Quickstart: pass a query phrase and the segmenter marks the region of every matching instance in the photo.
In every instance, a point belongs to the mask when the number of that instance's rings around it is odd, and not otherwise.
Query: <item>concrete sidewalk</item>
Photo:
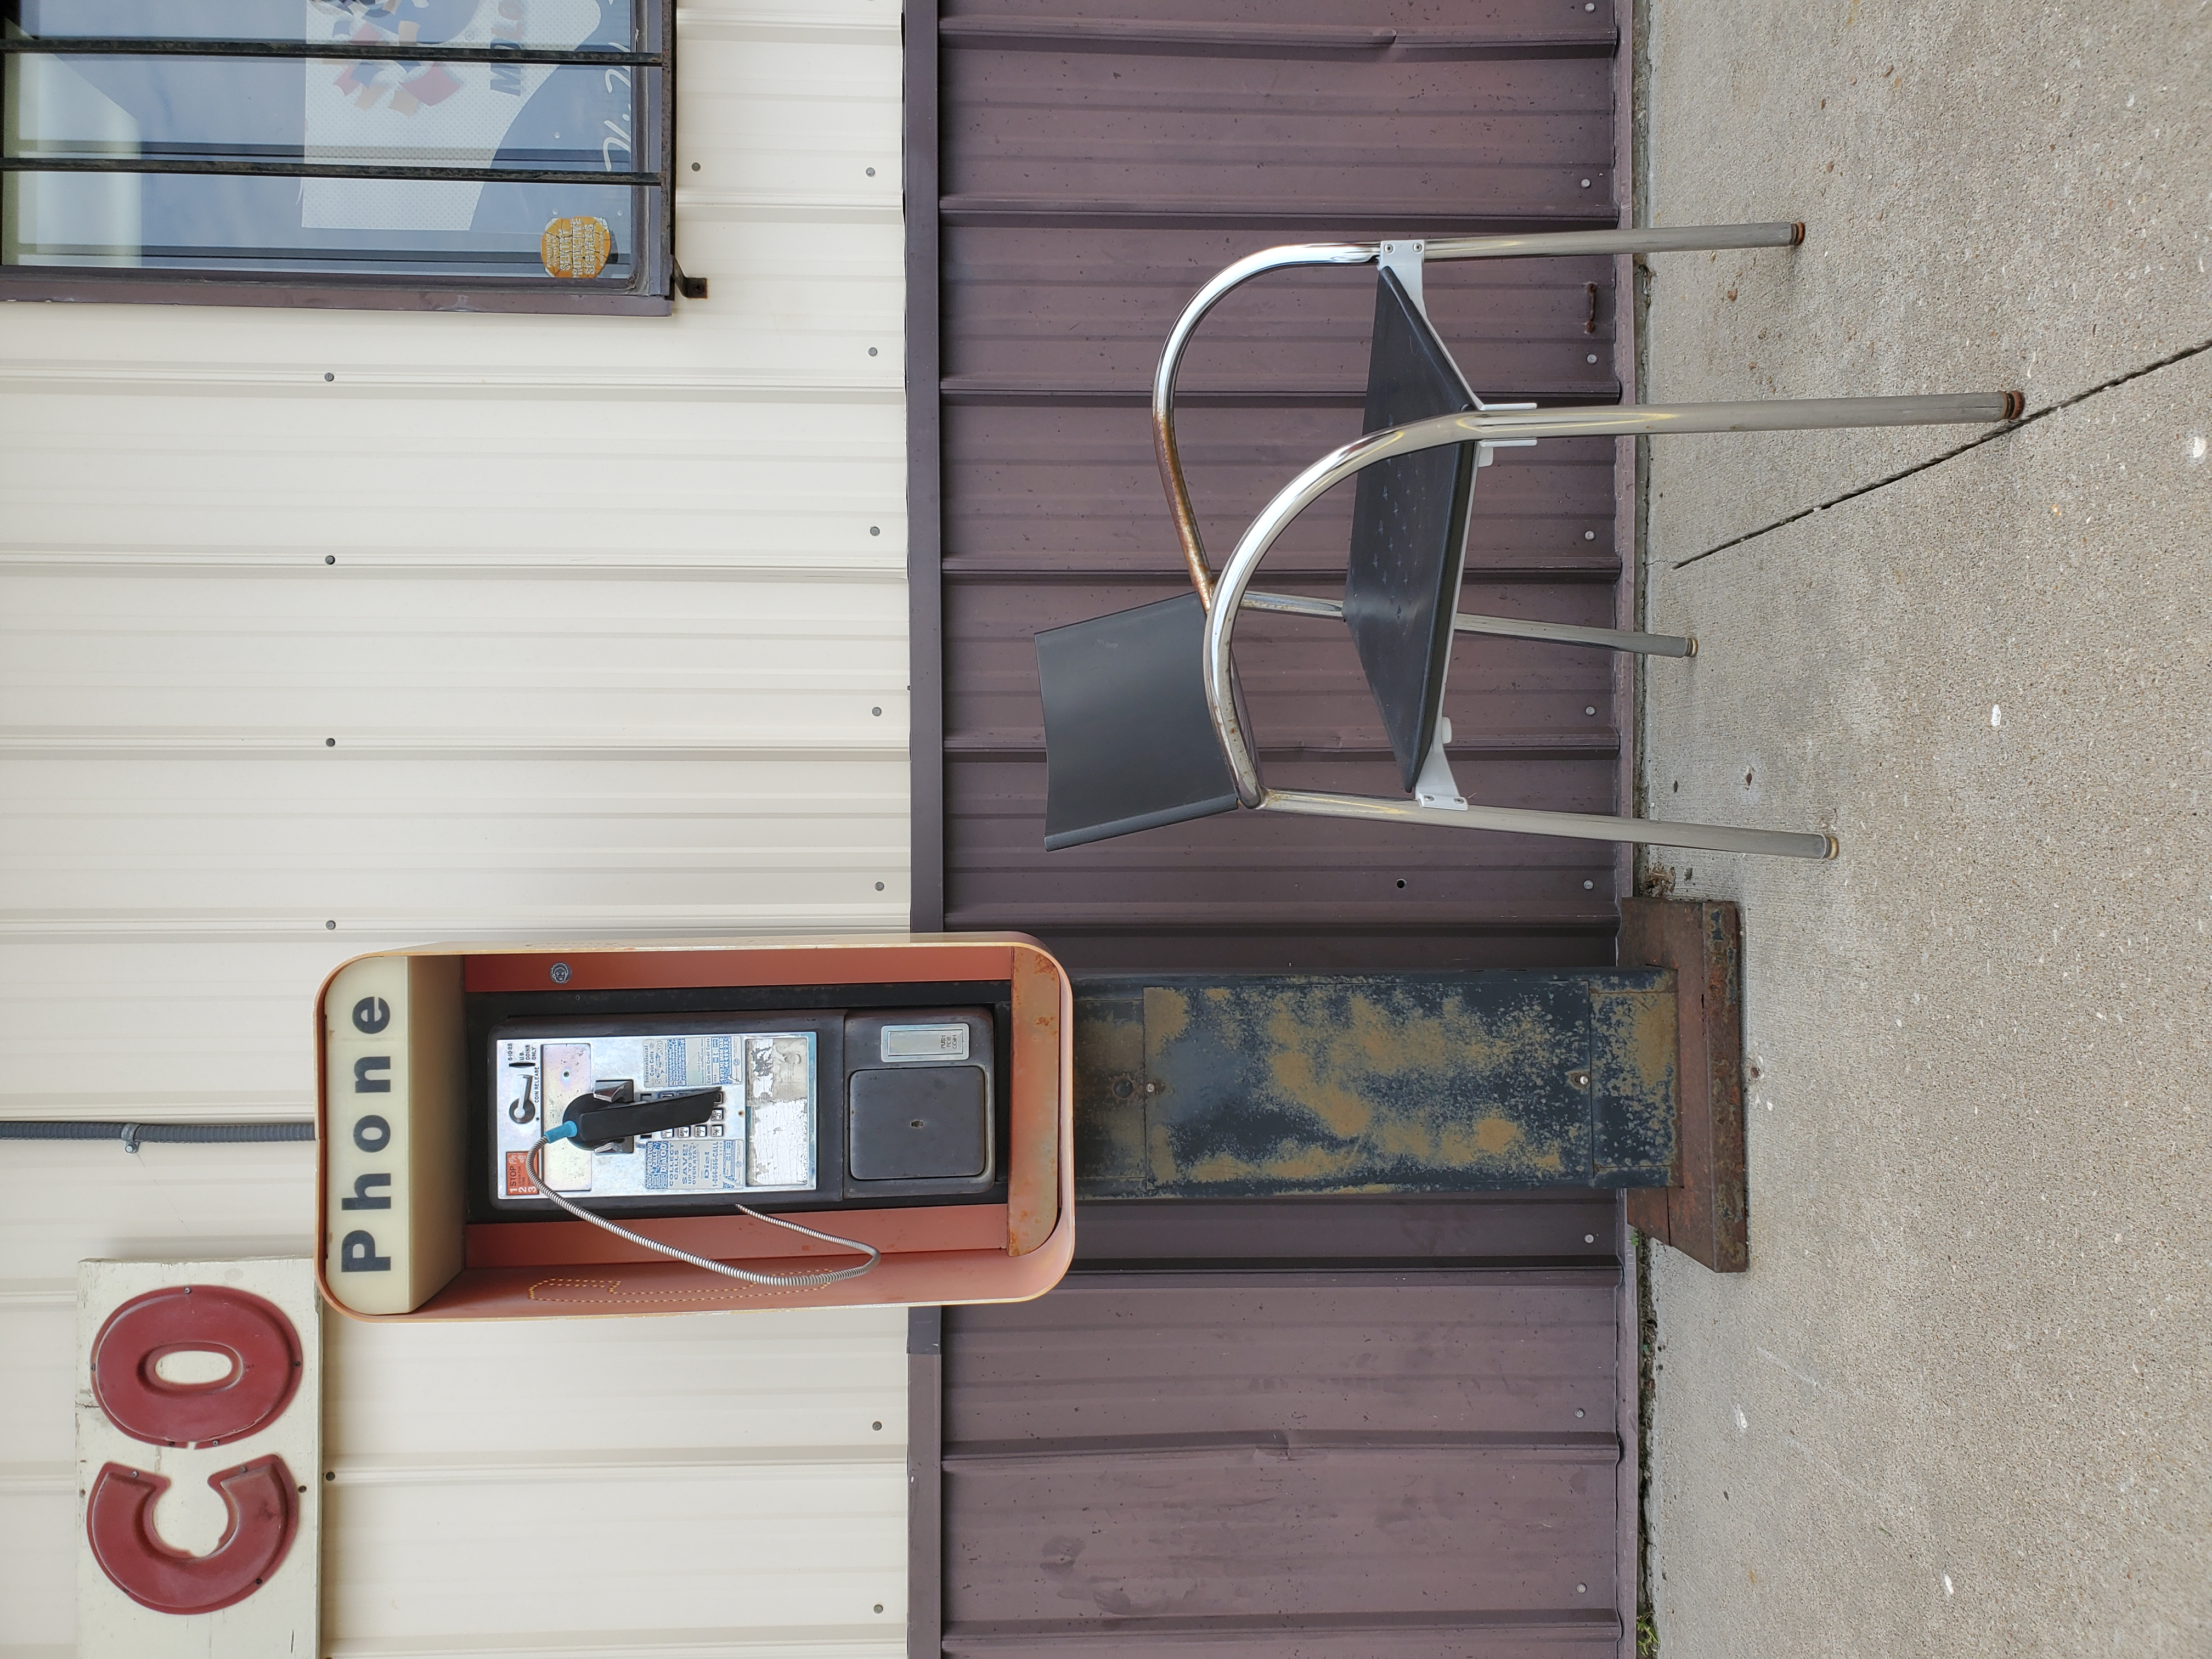
[[[1658,1322],[1650,1504],[1651,1588],[1662,1653],[1683,1656],[2212,1653],[2212,7],[2047,7],[1699,2],[1651,9],[1644,216],[1658,225],[1802,217],[1811,228],[1801,250],[1653,259],[1646,400],[2026,388],[2031,419],[2015,428],[1662,439],[1650,446],[1648,623],[1700,637],[1698,658],[1649,665],[1642,776],[1650,815],[1834,831],[1844,855],[1829,866],[1651,849],[1650,873],[1678,891],[1741,898],[1747,939],[1752,1272],[1723,1279],[1655,1247],[1651,1279]]]

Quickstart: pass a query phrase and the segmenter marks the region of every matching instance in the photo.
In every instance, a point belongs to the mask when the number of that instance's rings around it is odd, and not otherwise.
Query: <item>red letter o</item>
[[[91,1386],[101,1409],[117,1427],[137,1440],[163,1445],[212,1444],[234,1440],[264,1428],[284,1412],[299,1384],[303,1358],[297,1334],[284,1312],[263,1297],[233,1289],[204,1285],[167,1287],[134,1297],[111,1314],[94,1340],[91,1357]],[[161,1358],[172,1352],[202,1350],[228,1355],[231,1372],[209,1383],[180,1384],[161,1378],[155,1370]]]

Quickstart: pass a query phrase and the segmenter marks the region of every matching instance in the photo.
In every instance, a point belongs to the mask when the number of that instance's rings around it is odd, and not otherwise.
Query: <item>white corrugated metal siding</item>
[[[362,951],[436,937],[902,928],[908,904],[899,18],[893,0],[828,0],[799,9],[724,1],[681,9],[678,256],[713,291],[665,320],[58,306],[0,306],[0,1113],[11,1118],[300,1117],[311,1109],[311,995],[331,964]],[[329,1321],[325,1646],[340,1655],[901,1652],[904,1598],[903,1316],[855,1310],[410,1329]],[[76,1543],[68,1382],[78,1258],[308,1252],[312,1245],[311,1149],[153,1147],[0,1142],[0,1655],[69,1650]]]

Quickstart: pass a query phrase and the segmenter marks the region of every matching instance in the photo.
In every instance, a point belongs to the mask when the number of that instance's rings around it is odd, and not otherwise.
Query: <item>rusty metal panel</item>
[[[1030,1656],[1082,1650],[1129,1657],[1199,1648],[1226,1656],[1484,1656],[1613,1651],[1635,1587],[1616,1584],[1618,1285],[1610,1199],[1590,1194],[1484,1198],[1085,1204],[1077,1272],[1038,1303],[945,1310],[943,1348],[943,1653]],[[1322,1232],[1334,1262],[1302,1266]]]
[[[1749,1264],[1742,1026],[1741,926],[1739,906],[1726,901],[1634,898],[1624,901],[1621,955],[1625,962],[1666,965],[1677,971],[1680,1103],[1677,1164],[1666,1186],[1629,1194],[1629,1224],[1717,1272],[1745,1272]]]
[[[942,763],[917,772],[915,925],[1030,930],[1079,973],[1301,972],[1601,966],[1612,960],[1616,859],[1601,845],[1237,814],[1048,855],[1041,845],[1044,767],[1032,634],[1172,594],[1184,580],[1152,459],[1146,405],[1152,367],[1176,312],[1206,276],[1256,247],[1316,237],[1614,225],[1616,16],[1539,0],[1352,6],[1348,1],[977,0],[908,17],[939,37],[931,118],[908,126],[928,146],[939,212],[911,246],[911,284],[933,287],[935,399],[913,388],[914,540],[915,746],[941,744]],[[1221,305],[1186,361],[1181,430],[1200,517],[1217,550],[1299,468],[1359,429],[1373,274],[1317,270],[1256,283]],[[1494,804],[1617,811],[1627,685],[1603,653],[1471,638],[1457,645],[1452,674],[1453,763],[1470,795]],[[1615,446],[1571,441],[1503,454],[1477,487],[1464,609],[1601,626],[1620,625]],[[1582,404],[1618,400],[1614,261],[1434,266],[1426,295],[1442,332],[1485,396]],[[1379,719],[1341,629],[1258,616],[1240,629],[1240,665],[1269,778],[1283,786],[1387,793],[1395,781]],[[1341,592],[1349,493],[1309,512],[1270,557],[1267,585],[1296,592]]]
[[[1510,973],[1334,977],[1086,979],[1078,982],[1078,1191],[1082,1197],[1206,1196],[1664,1185],[1675,1158],[1674,983],[1667,969],[1561,975]]]

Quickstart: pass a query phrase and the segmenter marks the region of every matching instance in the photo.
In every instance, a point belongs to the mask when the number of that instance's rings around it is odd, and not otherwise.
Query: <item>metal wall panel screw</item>
[[[1587,541],[1594,541],[1595,538],[1595,531],[1584,531],[1583,538]]]
[[[1594,706],[1586,706],[1585,710],[1585,714],[1589,716],[1594,716],[1597,712]]]
[[[335,378],[334,373],[326,372],[325,377],[325,382],[331,382],[334,381]]]
[[[1599,360],[1595,354],[1586,355],[1586,363],[1595,364]]]
[[[885,884],[880,881],[877,881],[874,884],[875,890],[879,891],[884,890]]]
[[[874,347],[870,347],[867,351],[867,355],[872,357],[878,356],[878,349]]]
[[[702,164],[695,161],[690,166],[690,170],[696,173],[701,171]]]
[[[877,170],[872,167],[866,169],[866,176],[871,177],[876,176]]]
[[[1583,1583],[1577,1583],[1576,1589],[1578,1594],[1587,1593],[1587,1585]]]
[[[881,535],[880,526],[872,525],[869,528],[869,534],[873,537]]]
[[[1584,1410],[1581,1408],[1577,1408],[1575,1413],[1576,1419],[1583,1419],[1585,1415]]]
[[[1588,179],[1584,179],[1580,181],[1582,188],[1588,188],[1591,186],[1592,181]]]
[[[572,975],[570,965],[565,962],[556,962],[550,966],[550,975],[555,984],[565,984],[569,981]]]
[[[1592,1243],[1595,1242],[1594,1234],[1586,1234],[1583,1240],[1587,1243]],[[1579,1410],[1576,1415],[1579,1416],[1583,1414]]]
[[[335,565],[337,560],[335,555],[325,555],[325,565]]]
[[[1568,1079],[1572,1086],[1578,1088],[1589,1088],[1591,1079],[1590,1073],[1586,1070],[1579,1070],[1568,1073]]]
[[[1594,889],[1594,881],[1587,879],[1582,884],[1585,890],[1590,890]]]
[[[335,930],[337,924],[335,920],[330,920],[325,922],[326,930]]]

